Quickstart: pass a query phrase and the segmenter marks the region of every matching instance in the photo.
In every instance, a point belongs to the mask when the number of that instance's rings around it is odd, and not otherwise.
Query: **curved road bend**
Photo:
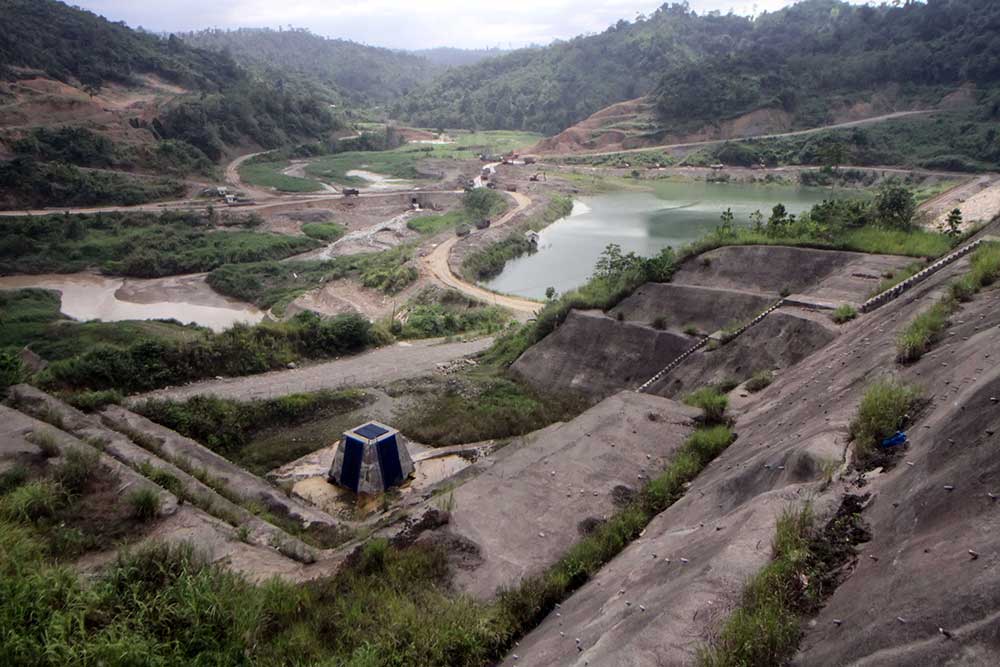
[[[257,375],[201,381],[180,387],[163,389],[130,397],[127,403],[134,404],[150,399],[186,400],[196,395],[208,395],[239,400],[266,399],[296,393],[374,385],[423,376],[434,371],[438,364],[450,362],[485,350],[493,343],[492,336],[469,341],[445,343],[440,339],[429,339],[391,345],[356,355],[288,370],[273,371]]]
[[[451,250],[460,238],[454,236],[439,245],[424,258],[424,264],[429,273],[438,281],[446,286],[490,304],[501,306],[509,309],[525,319],[535,314],[543,305],[539,302],[497,293],[467,282],[452,272],[448,261]],[[492,226],[500,227],[506,224],[530,205],[533,201],[523,193],[507,192],[515,200],[516,206],[496,221]]]

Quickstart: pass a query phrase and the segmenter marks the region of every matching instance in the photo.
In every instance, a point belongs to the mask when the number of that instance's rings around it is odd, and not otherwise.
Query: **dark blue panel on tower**
[[[403,473],[399,459],[398,450],[397,438],[393,435],[380,442],[376,446],[381,470],[383,478],[383,483],[386,488],[403,482]]]
[[[370,440],[375,439],[388,432],[388,430],[374,424],[370,423],[353,430],[356,433]]]
[[[344,442],[344,452],[343,465],[341,470],[340,483],[343,486],[357,492],[360,479],[360,470],[363,458],[364,450],[364,444],[358,440],[349,437],[345,437]]]

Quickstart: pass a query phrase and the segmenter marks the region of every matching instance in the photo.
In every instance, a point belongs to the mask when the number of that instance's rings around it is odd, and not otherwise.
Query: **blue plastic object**
[[[905,433],[901,431],[898,431],[892,436],[881,441],[882,448],[888,448],[898,446],[907,443],[907,437]]]

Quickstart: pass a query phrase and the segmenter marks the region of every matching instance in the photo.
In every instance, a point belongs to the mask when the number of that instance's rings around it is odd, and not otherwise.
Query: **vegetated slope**
[[[394,107],[399,116],[427,125],[469,126],[527,129],[553,134],[614,103],[651,94],[660,127],[693,131],[708,123],[735,118],[761,108],[788,114],[788,126],[819,126],[850,110],[862,116],[875,113],[870,95],[880,93],[875,106],[900,108],[939,101],[946,93],[967,81],[988,89],[1000,81],[1000,7],[989,0],[951,0],[894,7],[855,6],[835,0],[810,0],[755,18],[696,14],[683,5],[665,5],[648,17],[616,24],[600,35],[581,37],[544,48],[526,49],[472,66],[451,70],[430,85],[409,95]],[[980,102],[991,106],[998,99],[980,91]],[[640,130],[656,137],[665,133],[657,127],[644,127]]]
[[[136,130],[150,142],[176,139],[217,162],[230,147],[248,142],[271,148],[296,137],[311,137],[333,130],[339,125],[326,106],[310,93],[302,94],[254,78],[228,55],[188,46],[176,37],[163,38],[135,30],[54,0],[3,0],[4,27],[0,35],[0,80],[5,114],[10,124],[37,127],[52,124],[96,124],[98,129],[136,140]],[[29,158],[46,159],[21,145],[12,152]],[[18,128],[4,138],[7,144],[24,136],[24,130]],[[16,113],[24,105],[26,114]]]
[[[658,10],[647,19],[633,22],[621,21],[601,34],[577,38],[542,48],[526,48],[470,66],[452,69],[427,86],[415,91],[394,105],[393,113],[418,125],[472,128],[527,129],[552,134],[614,102],[635,98],[654,89],[660,72],[670,60],[689,52],[699,55],[749,28],[748,20],[733,16],[698,16],[678,6]]]
[[[414,50],[409,52],[426,59],[435,64],[445,66],[460,66],[474,64],[487,59],[504,55],[508,50],[497,48],[475,49],[464,49],[449,47],[438,47],[434,48]]]
[[[318,82],[342,98],[354,104],[384,103],[408,92],[414,85],[428,81],[445,67],[417,54],[370,46],[342,39],[332,39],[313,34],[306,29],[275,30],[264,28],[243,28],[236,30],[222,30],[214,29],[184,34],[180,36],[187,44],[213,51],[231,54],[240,64],[278,76],[298,76]]]

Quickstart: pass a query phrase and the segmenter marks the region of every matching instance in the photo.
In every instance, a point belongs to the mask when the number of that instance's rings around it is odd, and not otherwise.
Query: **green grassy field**
[[[254,162],[250,161],[241,165],[239,169],[240,178],[248,184],[260,187],[270,187],[282,192],[299,193],[315,192],[322,190],[322,185],[314,180],[289,176],[280,172],[289,166],[288,161],[274,162]]]
[[[70,273],[97,267],[106,274],[145,278],[209,271],[223,264],[280,259],[318,247],[322,244],[314,239],[251,231],[251,226],[260,222],[259,218],[248,217],[235,220],[241,227],[221,229],[215,224],[228,224],[225,216],[215,211],[207,220],[203,214],[177,211],[158,214],[142,212],[102,213],[91,215],[54,215],[0,219],[0,273]]]
[[[456,131],[447,133],[455,140],[450,144],[426,144],[410,143],[395,149],[383,151],[356,151],[320,156],[311,160],[304,173],[323,182],[351,186],[363,186],[369,182],[346,174],[353,170],[364,170],[399,179],[414,180],[422,177],[416,166],[419,161],[430,158],[464,160],[476,158],[481,152],[495,155],[529,147],[540,139],[541,135],[529,132],[509,131],[466,132]],[[274,188],[287,192],[309,192],[321,189],[320,185],[312,180],[286,176],[280,172],[289,165],[288,161],[262,162],[251,161],[241,166],[239,175],[249,184]]]

